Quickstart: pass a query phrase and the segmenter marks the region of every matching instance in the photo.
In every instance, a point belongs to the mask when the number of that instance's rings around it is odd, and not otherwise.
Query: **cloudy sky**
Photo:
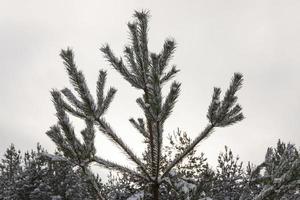
[[[129,117],[138,117],[142,114],[134,100],[141,94],[130,87],[105,61],[98,48],[103,44],[108,42],[116,54],[121,55],[124,46],[128,41],[128,32],[126,23],[132,19],[133,10],[149,9],[151,13],[149,40],[150,50],[154,52],[160,51],[165,38],[172,37],[177,41],[178,47],[172,63],[177,65],[181,71],[177,78],[182,84],[182,92],[173,114],[166,124],[165,130],[167,135],[178,128],[185,131],[193,138],[204,128],[207,122],[206,114],[214,85],[226,89],[234,72],[242,72],[245,78],[244,86],[238,95],[246,117],[244,121],[229,128],[217,129],[212,136],[198,146],[198,150],[206,153],[210,163],[214,166],[218,154],[227,145],[237,152],[243,161],[261,162],[267,147],[274,145],[279,138],[300,145],[300,123],[299,119],[300,107],[300,1],[262,0],[242,1],[238,0],[218,1],[191,0],[187,1],[146,1],[142,0],[116,1],[69,1],[65,0],[49,1],[30,0],[24,1],[1,1],[0,14],[0,87],[1,94],[0,103],[0,149],[1,155],[9,144],[13,143],[21,150],[31,149],[38,141],[51,152],[55,146],[45,134],[49,127],[56,122],[49,92],[53,87],[59,89],[70,85],[59,56],[60,49],[68,47],[74,48],[77,65],[83,70],[91,90],[95,91],[98,69],[108,69],[108,84],[118,88],[117,95],[107,114],[107,118],[113,127],[139,155],[142,151],[141,138],[128,121]],[[113,160],[126,161],[123,154],[98,132],[97,139],[98,154]],[[82,122],[73,120],[78,131],[82,126]]]

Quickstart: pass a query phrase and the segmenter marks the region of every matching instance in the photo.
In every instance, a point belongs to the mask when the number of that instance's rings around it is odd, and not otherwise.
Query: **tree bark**
[[[159,184],[157,183],[153,183],[152,186],[152,199],[155,200],[159,200]]]

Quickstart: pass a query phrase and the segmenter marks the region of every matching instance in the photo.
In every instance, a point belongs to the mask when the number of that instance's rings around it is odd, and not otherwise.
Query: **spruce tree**
[[[55,89],[51,92],[58,120],[58,124],[52,126],[47,134],[54,142],[70,163],[80,167],[89,179],[90,183],[97,191],[98,199],[104,199],[100,189],[93,178],[89,165],[94,162],[108,169],[116,170],[136,178],[149,188],[151,199],[160,200],[159,190],[161,185],[172,170],[177,165],[202,141],[208,137],[215,128],[229,126],[243,119],[242,108],[237,102],[236,92],[241,88],[243,79],[241,73],[235,73],[229,87],[221,100],[221,88],[214,88],[211,102],[207,112],[208,123],[202,132],[179,154],[162,169],[162,163],[164,131],[164,125],[171,113],[179,96],[181,83],[173,81],[167,94],[163,94],[162,89],[179,71],[174,64],[170,67],[170,61],[175,51],[176,45],[174,39],[166,39],[160,53],[152,53],[148,48],[148,27],[149,13],[144,11],[134,13],[135,21],[128,23],[130,34],[131,44],[124,47],[124,54],[125,62],[120,58],[116,57],[109,46],[105,45],[100,48],[104,56],[114,69],[119,72],[126,81],[130,83],[133,88],[142,91],[142,96],[135,100],[145,115],[137,119],[130,118],[130,123],[141,133],[147,145],[147,158],[145,162],[135,154],[125,142],[119,137],[105,117],[106,112],[117,90],[111,87],[105,95],[104,90],[107,73],[100,69],[97,85],[97,98],[93,98],[87,85],[83,74],[77,67],[74,60],[74,52],[70,49],[62,50],[60,55],[63,60],[71,82],[77,95],[70,89],[66,88],[60,91]],[[95,127],[117,145],[138,168],[130,169],[117,163],[106,160],[96,155],[96,150],[94,145]],[[80,132],[84,142],[77,137],[69,119],[68,113],[85,121],[86,128]]]

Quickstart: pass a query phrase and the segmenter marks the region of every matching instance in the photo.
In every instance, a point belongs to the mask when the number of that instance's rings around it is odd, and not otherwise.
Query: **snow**
[[[187,182],[181,179],[180,178],[176,184],[175,184],[178,189],[179,187],[181,191],[187,194],[188,193],[193,190],[196,186],[193,184]]]
[[[138,193],[137,193],[127,199],[128,200],[141,200],[144,196],[144,192],[140,192]]]
[[[60,156],[47,153],[42,153],[39,155],[47,158],[51,160],[52,161],[66,161],[66,159]]]
[[[62,197],[59,195],[55,196],[53,196],[52,195],[51,200],[62,200]]]

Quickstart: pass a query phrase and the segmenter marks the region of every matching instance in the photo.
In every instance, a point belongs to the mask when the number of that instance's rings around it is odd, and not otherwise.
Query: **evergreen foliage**
[[[107,72],[100,70],[97,85],[97,99],[93,98],[87,85],[83,74],[77,67],[74,60],[74,55],[72,49],[62,50],[60,54],[63,60],[72,85],[76,94],[70,89],[66,88],[61,91],[55,90],[51,92],[53,101],[57,112],[58,124],[51,127],[47,134],[54,142],[58,148],[71,163],[81,168],[89,177],[89,164],[95,162],[106,168],[115,170],[138,178],[149,190],[153,199],[159,199],[159,189],[172,170],[186,157],[190,154],[201,141],[209,136],[216,127],[225,127],[233,124],[243,119],[242,108],[237,102],[236,92],[241,88],[243,79],[241,74],[235,73],[229,87],[222,100],[220,99],[221,89],[215,88],[210,106],[207,115],[209,121],[205,129],[180,152],[173,160],[168,162],[164,168],[162,162],[163,154],[164,126],[165,122],[172,112],[180,92],[180,82],[172,81],[168,94],[163,94],[162,90],[164,85],[175,77],[178,71],[175,66],[168,67],[177,45],[173,39],[166,39],[160,53],[152,53],[148,48],[148,27],[149,13],[144,11],[134,13],[135,22],[128,23],[130,34],[131,44],[126,46],[124,50],[124,60],[115,56],[109,45],[104,45],[100,49],[111,66],[127,81],[135,88],[142,91],[142,96],[135,100],[144,113],[144,117],[129,120],[132,124],[142,135],[147,144],[146,160],[139,158],[119,136],[105,119],[105,114],[117,90],[111,87],[105,96],[104,91]],[[137,165],[137,169],[131,169],[116,163],[106,160],[96,155],[94,143],[95,134],[94,125],[126,154],[128,158]],[[87,127],[81,132],[83,143],[78,139],[67,114],[71,114],[85,121]],[[98,192],[98,198],[103,199],[99,189],[91,178],[91,183]]]
[[[56,158],[57,155],[50,159],[44,155],[48,153],[38,144],[36,149],[25,153],[22,160],[21,152],[16,150],[14,146],[12,145],[8,148],[0,164],[2,166],[0,176],[0,185],[4,187],[0,187],[0,200],[23,200],[27,199],[38,200],[83,200],[95,199],[95,193],[88,183],[84,176],[80,170],[75,171],[72,165]],[[14,176],[7,176],[11,173]]]
[[[58,122],[52,126],[46,133],[55,144],[58,151],[51,155],[38,144],[36,149],[22,155],[12,144],[8,147],[0,164],[0,200],[92,200],[96,199],[125,200],[167,200],[171,199],[186,200],[269,200],[300,199],[300,159],[299,152],[294,145],[284,143],[279,140],[276,148],[268,148],[264,162],[256,166],[250,163],[245,168],[237,156],[226,146],[224,152],[220,153],[216,169],[212,168],[208,163],[203,153],[197,153],[196,146],[205,139],[209,137],[215,129],[230,126],[244,119],[242,108],[238,103],[237,91],[242,87],[243,77],[239,72],[234,74],[229,86],[221,98],[221,88],[214,87],[212,98],[206,115],[208,122],[202,131],[193,140],[184,132],[177,130],[171,135],[165,137],[164,126],[166,121],[170,116],[179,97],[181,85],[178,81],[172,81],[179,71],[175,65],[170,64],[176,48],[176,43],[174,39],[166,39],[160,52],[155,54],[148,49],[148,27],[149,13],[146,11],[134,12],[134,21],[128,24],[130,36],[130,44],[124,47],[124,58],[115,56],[109,45],[103,45],[100,49],[109,64],[134,88],[140,91],[142,95],[135,101],[143,111],[143,115],[136,119],[130,117],[129,121],[142,136],[146,144],[146,148],[141,157],[137,156],[115,131],[110,123],[106,119],[105,115],[116,93],[116,89],[112,87],[106,89],[107,72],[100,69],[96,86],[96,97],[92,96],[82,71],[78,69],[74,59],[74,52],[70,49],[62,50],[60,55],[63,61],[73,88],[55,89],[51,91],[52,98],[56,111]],[[133,169],[103,158],[96,153],[95,142],[95,135],[97,131],[101,132],[119,148],[137,167]],[[92,162],[112,171],[106,184],[90,169]],[[76,117],[84,121],[86,127],[77,135],[68,115]],[[166,94],[162,91],[169,82],[170,88]]]
[[[279,140],[276,148],[268,148],[265,162],[255,167],[252,163],[243,168],[241,163],[228,147],[219,155],[216,170],[210,167],[203,153],[192,152],[178,165],[174,168],[164,180],[159,188],[160,194],[160,199],[167,200],[173,199],[186,200],[202,200],[206,199],[221,200],[251,200],[255,199],[268,200],[296,200],[300,198],[300,188],[299,184],[300,176],[298,164],[300,158],[299,151],[294,145],[284,143]],[[27,200],[39,199],[62,200],[93,200],[99,197],[93,186],[82,171],[69,163],[58,153],[52,157],[38,144],[36,149],[26,153],[21,156],[21,152],[17,150],[13,145],[9,146],[0,164],[2,166],[0,176],[0,199]],[[119,172],[115,174],[110,174],[106,183],[104,183],[96,176],[94,179],[104,199],[117,200],[121,200],[152,199],[151,195],[147,194],[148,189],[147,185],[139,179],[128,174]],[[191,140],[186,133],[178,130],[172,136],[168,137],[167,144],[164,149],[165,155],[163,156],[162,163],[166,163],[177,155],[181,153],[184,148],[190,144]],[[10,169],[17,169],[18,173],[14,173],[14,183],[6,177]],[[17,155],[13,158],[23,158],[16,162],[8,162],[12,157],[6,155]],[[13,167],[12,165],[6,163],[13,163]]]
[[[295,146],[289,143],[287,145],[279,140],[276,148],[268,148],[265,158],[265,161],[250,173],[249,188],[254,188],[255,193],[250,193],[252,196],[243,199],[250,199],[250,197],[255,200],[272,199],[300,199],[300,159],[299,152]]]
[[[245,184],[244,179],[243,163],[239,161],[239,157],[234,157],[234,156],[231,150],[226,146],[225,147],[225,152],[220,154],[218,158],[218,165],[216,171],[215,179],[214,182],[214,186],[211,192],[212,193],[211,195],[214,199],[218,200],[222,200],[239,199],[240,195],[243,191],[244,185]],[[224,197],[224,194],[226,194],[226,197]]]

